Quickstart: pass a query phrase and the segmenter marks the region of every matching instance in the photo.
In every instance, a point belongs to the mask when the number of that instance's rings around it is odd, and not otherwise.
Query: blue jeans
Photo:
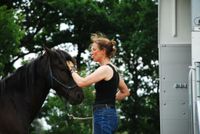
[[[118,123],[117,115],[116,110],[115,108],[103,108],[95,110],[93,114],[94,118],[94,134],[114,134],[115,130],[116,131]]]

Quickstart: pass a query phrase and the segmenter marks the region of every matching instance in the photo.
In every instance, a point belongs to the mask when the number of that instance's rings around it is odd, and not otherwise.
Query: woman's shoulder
[[[119,70],[117,66],[112,63],[110,63],[106,65],[109,66],[113,68],[113,70],[114,68],[117,73],[118,71]]]
[[[119,67],[118,67],[112,63],[109,63],[111,64],[107,66],[110,66],[111,65],[119,75],[122,79],[123,77],[123,72],[120,68],[119,70]]]

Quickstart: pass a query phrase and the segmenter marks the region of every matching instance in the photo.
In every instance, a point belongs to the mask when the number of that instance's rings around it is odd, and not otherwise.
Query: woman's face
[[[100,50],[98,44],[97,43],[93,43],[91,46],[91,55],[92,59],[96,62],[101,62],[102,59],[105,54],[104,55],[104,50]]]

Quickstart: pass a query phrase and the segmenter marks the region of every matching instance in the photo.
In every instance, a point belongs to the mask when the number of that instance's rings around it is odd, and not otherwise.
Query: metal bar
[[[172,36],[175,37],[177,36],[177,0],[172,0]]]
[[[192,122],[193,120],[192,125],[193,133],[190,134],[197,134],[196,131],[196,122],[197,124],[196,120],[197,122],[196,115],[196,79],[195,74],[196,76],[196,68],[194,68],[194,75],[192,77]]]
[[[200,62],[196,62],[194,63],[195,65],[195,83],[196,97],[195,95],[196,101],[196,112],[195,110],[196,114],[197,118],[196,117],[197,121],[196,123],[198,123],[194,125],[196,125],[196,129],[195,129],[198,134],[200,134]],[[195,120],[195,119],[196,118],[192,119]]]
[[[196,129],[198,129],[195,131],[199,132],[196,134],[200,134],[200,113],[199,115],[200,111],[200,99],[197,99],[197,117],[198,123],[197,121],[198,124]]]
[[[200,62],[195,62],[196,74],[196,85],[197,97],[200,97]]]
[[[193,87],[193,78],[192,80],[194,72],[194,67],[190,66],[189,65],[190,71],[189,69],[188,84],[189,98],[189,113],[190,117],[189,122],[190,128],[189,126],[190,131],[189,129],[190,134],[194,134],[193,127],[194,126],[193,123],[193,89],[192,91]]]

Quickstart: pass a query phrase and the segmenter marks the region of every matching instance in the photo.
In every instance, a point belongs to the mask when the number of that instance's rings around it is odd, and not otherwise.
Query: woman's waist
[[[115,108],[115,104],[94,104],[93,107],[93,111],[97,110],[98,109],[102,109],[106,108],[107,109],[111,108]]]

